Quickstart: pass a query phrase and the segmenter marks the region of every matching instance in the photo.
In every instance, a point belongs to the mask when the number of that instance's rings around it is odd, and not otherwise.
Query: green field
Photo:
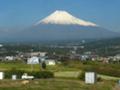
[[[22,84],[22,80],[13,81],[9,80],[0,81],[0,90],[113,90],[114,86],[115,88],[115,83],[112,81],[105,81],[99,82],[93,85],[88,85],[83,82],[84,81],[69,79],[70,80],[66,79],[41,79],[39,80],[33,80],[26,84]]]
[[[35,65],[30,65],[22,63],[0,63],[0,71],[9,70],[13,69],[14,68],[18,70],[31,71],[40,71],[41,70],[41,66],[39,64]],[[46,70],[55,72],[58,71],[78,71],[79,69],[78,68],[70,67],[66,67],[62,65],[56,65],[54,66],[47,66]]]
[[[31,71],[32,70],[32,66],[35,71],[36,71],[40,70],[40,66],[38,65],[31,65],[33,66],[21,63],[0,63],[0,70],[2,71],[6,70],[10,70],[14,68],[18,70],[20,70]]]
[[[86,65],[73,63],[68,64],[70,65],[60,65],[58,64],[54,66],[47,66],[46,71],[50,71],[54,73],[54,78],[52,79],[47,79],[31,80],[28,84],[24,85],[22,84],[22,80],[19,80],[13,81],[9,79],[10,80],[4,80],[0,81],[0,90],[116,90],[115,88],[117,83],[117,79],[118,81],[120,78],[102,74],[98,74],[98,76],[102,78],[102,81],[100,81],[93,85],[89,85],[85,84],[83,80],[78,79],[78,77],[81,73],[83,70],[83,69],[87,67],[87,68],[91,67],[90,65]],[[13,69],[13,68],[17,70],[32,71],[40,71],[42,70],[40,66],[41,65],[29,65],[22,63],[0,63],[0,71],[4,71]],[[115,66],[112,68],[118,69],[119,67],[120,66]],[[107,67],[108,69],[108,66],[104,66]],[[93,64],[92,64],[93,66],[95,65]],[[118,89],[118,86],[117,87]]]

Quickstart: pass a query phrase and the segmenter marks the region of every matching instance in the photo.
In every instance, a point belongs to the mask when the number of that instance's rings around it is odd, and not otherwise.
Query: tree
[[[42,65],[42,69],[46,69],[46,65],[45,61],[43,61],[41,67]]]

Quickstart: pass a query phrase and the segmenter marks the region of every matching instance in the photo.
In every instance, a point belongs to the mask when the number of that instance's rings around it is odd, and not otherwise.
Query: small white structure
[[[86,72],[85,75],[85,83],[88,84],[94,84],[96,81],[96,74],[93,72]]]
[[[34,79],[34,76],[28,76],[27,73],[24,73],[21,78],[24,79]]]
[[[12,56],[7,56],[6,55],[5,60],[9,60],[10,61],[14,60],[14,57]]]
[[[27,64],[39,64],[39,57],[34,57],[36,56],[29,58],[28,57]]]
[[[4,73],[2,72],[0,72],[0,80],[3,80],[4,78]]]
[[[81,55],[81,60],[84,61],[88,59],[90,57],[87,55]]]
[[[45,57],[40,57],[39,60],[40,58],[40,62],[41,62],[45,61]]]
[[[40,57],[45,57],[47,53],[45,52],[40,52]]]
[[[55,60],[45,60],[46,65],[56,65],[56,64]]]
[[[34,52],[30,53],[30,56],[38,56],[42,57],[46,56],[47,53],[45,52]]]
[[[2,43],[1,45],[0,43],[0,47],[3,47]]]
[[[17,75],[12,75],[12,80],[16,80],[17,79]]]

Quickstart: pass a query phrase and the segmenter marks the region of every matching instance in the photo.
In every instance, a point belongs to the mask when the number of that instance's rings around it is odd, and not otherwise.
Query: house
[[[110,57],[109,56],[109,60],[110,62],[114,62],[115,64],[115,62],[120,63],[120,54],[117,54],[117,55]]]
[[[14,57],[12,56],[7,56],[6,55],[5,60],[9,60],[10,61],[14,60]]]
[[[119,60],[120,60],[120,54],[116,54],[118,55],[114,56],[114,59]]]
[[[42,62],[46,60],[46,57],[39,57],[40,62]]]
[[[81,61],[85,61],[89,59],[89,55],[81,55],[80,59]]]
[[[42,57],[46,56],[47,53],[45,52],[33,52],[29,54],[32,56],[38,56]]]
[[[49,59],[47,60],[45,60],[46,65],[56,65],[56,64],[55,60]]]
[[[2,43],[1,45],[0,43],[0,47],[3,47]]]
[[[47,53],[45,52],[40,52],[39,56],[40,54],[40,57],[45,57]]]
[[[39,57],[34,56],[32,57],[27,59],[27,64],[39,64]]]

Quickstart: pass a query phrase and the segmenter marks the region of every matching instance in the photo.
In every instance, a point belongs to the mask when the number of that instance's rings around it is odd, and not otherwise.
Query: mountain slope
[[[96,24],[89,21],[86,21],[75,17],[68,13],[69,12],[63,11],[55,11],[47,17],[39,21],[32,26],[27,29],[24,30],[18,33],[18,32],[13,35],[9,34],[6,35],[5,38],[8,37],[5,40],[22,41],[28,41],[32,42],[37,41],[43,41],[60,40],[72,40],[89,39],[100,39],[109,38],[118,37],[119,35],[119,33],[116,33],[103,28]],[[5,37],[3,36],[2,38],[4,38]]]
[[[24,32],[24,38],[32,40],[37,40],[35,41],[40,40],[71,40],[88,39],[95,39],[110,38],[118,36],[118,34],[114,32],[108,30],[100,27],[96,24],[91,22],[80,19],[77,18],[68,13],[69,12],[63,11],[56,11],[54,12],[45,18],[41,20],[34,24],[35,25]]]
[[[41,41],[48,40],[73,40],[88,39],[98,39],[111,38],[116,37],[119,35],[115,33],[103,28],[97,27],[90,27],[89,25],[89,27],[77,25],[64,25],[48,24],[40,24],[37,26],[32,27],[25,31],[24,30],[24,35],[22,32],[22,39],[23,37],[25,41],[25,39],[28,40],[38,41],[41,40],[39,41],[43,40]]]

